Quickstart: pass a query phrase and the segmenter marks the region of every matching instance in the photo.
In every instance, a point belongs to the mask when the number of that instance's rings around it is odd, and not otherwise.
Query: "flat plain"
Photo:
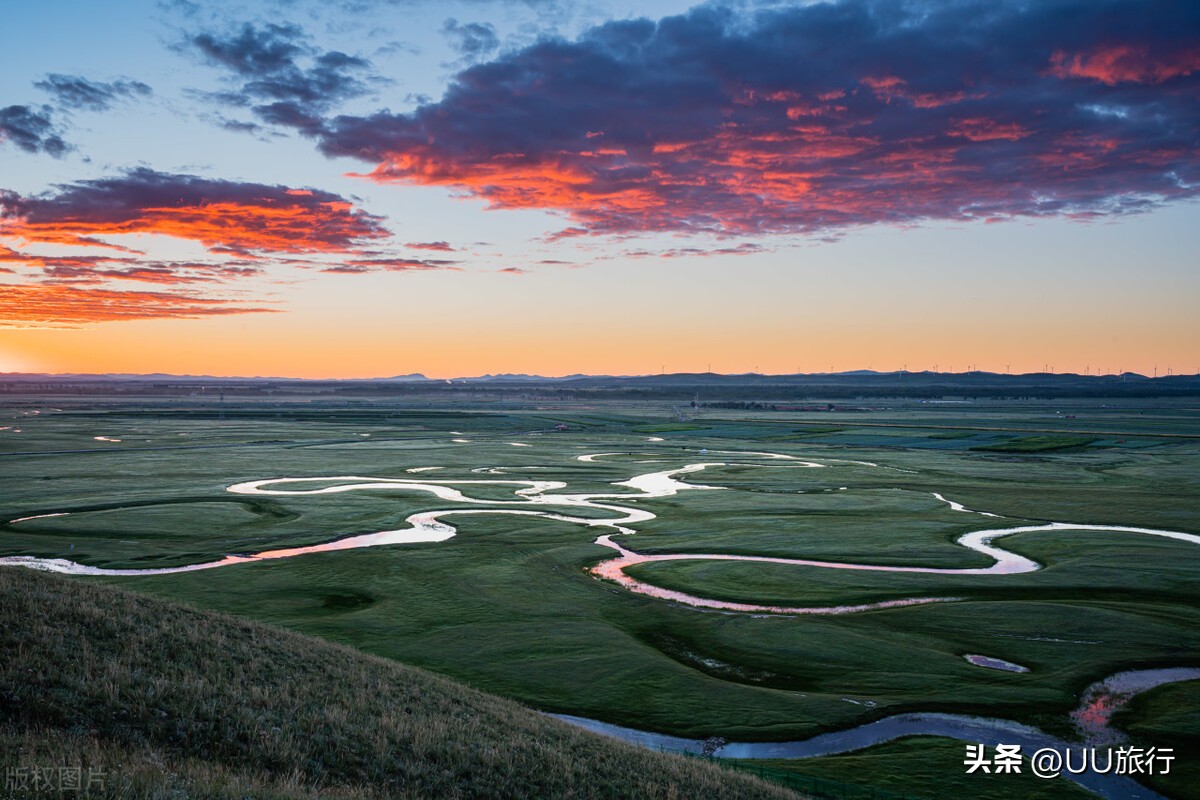
[[[304,489],[344,486],[348,477],[410,481],[563,481],[569,493],[638,494],[618,484],[640,474],[711,464],[677,480],[715,488],[613,502],[654,513],[619,543],[643,554],[719,554],[926,568],[988,568],[992,559],[955,541],[973,530],[1059,523],[1145,527],[1200,535],[1200,408],[1186,400],[979,401],[950,404],[881,401],[843,410],[780,412],[700,408],[680,423],[670,408],[649,403],[463,404],[452,408],[380,401],[353,403],[290,398],[222,403],[153,399],[87,401],[47,397],[9,400],[1,411],[0,556],[33,556],[113,569],[163,569],[401,528],[412,514],[443,509],[480,510],[520,499],[511,483],[456,485],[483,505],[449,502],[426,492],[384,488],[321,494],[241,495],[227,491],[233,484],[279,478],[329,478]],[[825,607],[935,597],[954,601],[836,615],[739,613],[658,599],[599,579],[589,570],[615,554],[593,540],[610,529],[534,516],[462,513],[445,519],[457,535],[438,541],[323,552],[171,574],[81,577],[301,631],[439,673],[537,708],[682,736],[756,742],[798,739],[907,711],[947,711],[1016,720],[1069,738],[1069,716],[1085,686],[1117,671],[1146,667],[1200,666],[1200,548],[1194,543],[1135,533],[1064,530],[1012,534],[997,543],[1043,566],[1032,573],[983,575],[866,571],[750,561],[682,559],[635,564],[626,574],[648,584],[714,600],[769,606]],[[935,739],[913,739],[843,757],[795,764],[793,769],[880,783],[892,758],[962,782],[962,750]],[[1196,723],[1197,681],[1156,690],[1129,710],[1131,732],[1196,762]],[[972,665],[965,654],[984,654],[1029,668],[1017,674]],[[603,510],[539,506],[537,510],[603,519]],[[1180,782],[1160,785],[1174,797],[1195,797],[1195,789]],[[920,796],[930,777],[891,788]],[[1077,798],[1078,789],[1043,789]]]

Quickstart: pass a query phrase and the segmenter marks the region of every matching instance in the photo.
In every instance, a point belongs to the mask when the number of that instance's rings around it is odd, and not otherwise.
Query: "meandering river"
[[[453,508],[415,513],[406,518],[406,528],[338,537],[316,545],[267,550],[250,554],[230,554],[218,559],[176,567],[131,569],[97,567],[63,559],[14,556],[0,558],[0,564],[82,575],[138,576],[179,573],[326,552],[379,546],[441,542],[454,536],[457,529],[444,518],[471,514],[507,514],[536,516],[607,531],[596,537],[595,544],[614,550],[617,555],[593,567],[593,574],[639,594],[699,608],[738,612],[788,614],[847,614],[905,606],[956,601],[957,597],[912,597],[865,604],[803,607],[773,606],[717,600],[662,588],[634,579],[624,571],[633,565],[661,561],[711,560],[757,562],[846,570],[957,575],[1019,574],[1039,569],[1039,563],[996,545],[997,539],[1019,533],[1082,531],[1119,532],[1158,536],[1200,545],[1199,535],[1151,528],[1058,522],[979,530],[959,536],[957,544],[993,559],[990,567],[946,568],[854,563],[808,559],[704,553],[644,554],[626,547],[613,537],[635,535],[634,525],[656,518],[654,512],[622,502],[669,497],[684,491],[711,491],[723,488],[686,482],[678,478],[717,466],[765,466],[818,469],[838,462],[886,469],[872,462],[827,458],[828,464],[774,452],[699,450],[698,455],[736,457],[719,461],[704,461],[640,474],[613,484],[624,491],[597,493],[563,493],[564,481],[501,479],[432,480],[359,476],[281,477],[235,483],[226,489],[233,494],[296,497],[370,491],[429,493],[444,501],[485,508]],[[464,492],[474,486],[513,486],[514,500],[482,500]],[[588,508],[612,514],[604,518],[582,517],[529,507]],[[995,513],[971,510],[935,491],[932,496],[959,512],[997,518]],[[577,461],[588,462],[628,454],[608,452],[576,456]],[[51,515],[45,514],[8,520],[11,525]],[[499,473],[500,468],[482,468],[476,471]],[[660,463],[656,457],[639,463]]]
[[[1200,545],[1199,535],[1151,528],[1062,522],[983,529],[964,534],[955,541],[962,547],[993,559],[990,567],[942,568],[706,553],[641,554],[614,540],[636,534],[634,526],[657,516],[645,508],[622,503],[672,496],[684,491],[717,491],[723,488],[685,482],[679,478],[722,466],[781,466],[814,470],[831,465],[780,453],[701,450],[699,456],[732,455],[733,459],[703,461],[639,474],[613,485],[622,491],[598,493],[563,493],[568,484],[556,480],[498,479],[432,480],[359,476],[281,477],[235,483],[226,490],[237,495],[299,497],[370,491],[425,493],[466,507],[419,512],[408,516],[402,528],[333,538],[321,544],[228,555],[218,559],[169,568],[127,569],[96,567],[64,559],[12,556],[0,558],[0,564],[71,574],[129,576],[170,574],[350,549],[444,541],[456,535],[456,528],[444,520],[460,515],[501,514],[534,516],[602,530],[594,542],[616,553],[592,569],[593,574],[637,593],[701,609],[774,614],[850,614],[901,606],[956,601],[957,597],[914,597],[867,604],[812,607],[767,606],[716,600],[665,589],[633,579],[624,572],[631,565],[660,561],[709,560],[759,562],[844,570],[957,575],[1018,574],[1040,569],[1038,562],[1000,547],[996,541],[1021,532],[1117,532],[1162,537]],[[733,742],[720,749],[720,756],[734,758],[805,758],[847,752],[911,735],[944,736],[986,745],[1019,744],[1027,754],[1044,747],[1080,754],[1080,746],[1012,721],[939,713],[899,714],[849,729],[797,741],[767,743]],[[1113,711],[1133,694],[1167,682],[1200,678],[1200,668],[1122,672],[1090,687],[1072,718],[1091,742],[1110,742],[1114,735],[1107,723]],[[704,741],[646,732],[573,716],[553,715],[574,724],[647,747],[700,752]],[[1155,800],[1162,797],[1123,776],[1090,771],[1064,776],[1106,798]],[[511,486],[513,500],[482,500],[467,494],[475,486]],[[997,514],[969,509],[937,492],[931,496],[958,512],[998,519]],[[986,656],[972,656],[972,663],[994,668],[1024,668]],[[582,517],[562,512],[573,508],[600,510],[612,515],[604,518]],[[68,516],[70,512],[55,512],[6,520],[12,526],[47,517]],[[596,453],[577,456],[578,461],[591,462],[625,453]],[[679,458],[669,454],[639,463],[654,463]],[[887,469],[871,462],[826,460]],[[505,474],[498,468],[481,468],[475,472]],[[420,467],[407,472],[434,471],[439,467]]]
[[[1094,766],[1088,755],[1091,748],[1100,747],[1102,751],[1124,739],[1121,733],[1107,726],[1113,712],[1126,703],[1134,694],[1173,682],[1200,679],[1200,668],[1172,668],[1120,672],[1088,687],[1079,708],[1071,715],[1085,741],[1071,743],[1033,727],[1008,720],[941,713],[907,713],[890,716],[870,723],[801,740],[778,742],[729,742],[716,752],[722,758],[747,759],[804,759],[852,752],[907,736],[939,736],[991,747],[1001,744],[1020,745],[1022,755],[1028,757],[1045,748],[1058,751],[1076,767],[1088,767],[1073,775],[1064,769],[1061,776],[1109,800],[1169,800],[1162,795],[1137,783],[1130,777],[1105,769],[1110,762],[1101,755]],[[702,753],[706,740],[683,738],[623,727],[571,715],[553,714],[549,715],[589,730],[650,749]],[[1077,724],[1080,715],[1091,719],[1090,727]],[[1097,715],[1098,703],[1104,707],[1102,722]]]

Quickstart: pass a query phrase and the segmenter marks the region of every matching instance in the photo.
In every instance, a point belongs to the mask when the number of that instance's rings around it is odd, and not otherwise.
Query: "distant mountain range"
[[[362,383],[525,383],[593,385],[599,383],[640,383],[649,385],[751,383],[772,384],[802,382],[820,382],[859,379],[866,381],[931,381],[951,380],[958,382],[1101,381],[1200,380],[1200,375],[1178,375],[1151,377],[1134,372],[1100,375],[1083,375],[1076,373],[1025,373],[1015,374],[974,371],[954,373],[926,371],[896,371],[884,372],[867,369],[825,373],[765,374],[757,373],[670,373],[639,375],[593,375],[578,373],[562,376],[547,376],[518,373],[505,373],[449,378],[431,378],[421,373],[369,378],[298,378],[279,376],[225,376],[158,373],[48,373],[0,372],[0,381],[158,381],[183,382]]]
[[[1004,374],[981,371],[958,373],[855,370],[845,372],[771,375],[760,374],[674,373],[624,376],[575,374],[557,377],[510,373],[439,379],[415,373],[376,378],[346,379],[312,379],[155,374],[64,374],[0,373],[0,395],[59,394],[211,398],[295,395],[316,398],[422,399],[433,402],[481,400],[627,400],[687,403],[698,397],[706,404],[733,403],[736,407],[869,398],[1061,398],[1200,397],[1200,375],[1176,375],[1153,378],[1131,372],[1114,375],[1081,375],[1073,373]]]

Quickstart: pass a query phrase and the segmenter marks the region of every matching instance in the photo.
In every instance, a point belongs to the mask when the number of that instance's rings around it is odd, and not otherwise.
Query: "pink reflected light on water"
[[[981,568],[941,568],[883,564],[865,564],[791,558],[707,553],[641,554],[619,545],[612,537],[637,533],[627,526],[654,519],[657,515],[645,508],[622,505],[622,501],[663,498],[685,491],[722,490],[718,487],[687,483],[676,477],[728,465],[781,466],[819,469],[828,465],[781,453],[701,450],[700,455],[736,455],[739,460],[703,462],[641,474],[613,484],[626,491],[584,494],[558,494],[568,484],[551,480],[427,480],[354,476],[274,478],[232,484],[226,491],[243,495],[309,496],[361,491],[425,492],[447,501],[490,508],[463,508],[421,512],[406,517],[406,528],[347,536],[314,545],[268,550],[251,554],[232,554],[218,560],[176,567],[125,569],[96,567],[67,560],[20,556],[0,557],[0,564],[82,575],[155,575],[185,572],[321,553],[390,545],[440,542],[456,536],[457,530],[441,518],[458,514],[507,514],[537,516],[573,524],[610,529],[595,540],[596,544],[616,551],[617,555],[591,568],[592,575],[613,582],[631,592],[699,608],[738,612],[786,614],[841,614],[959,600],[954,597],[903,598],[874,603],[820,607],[790,607],[749,604],[705,598],[640,582],[623,572],[632,565],[660,561],[705,560],[769,563],[816,568],[882,572],[960,575],[1016,574],[1040,569],[1039,563],[993,544],[999,537],[1028,532],[1069,531],[1125,532],[1159,536],[1199,544],[1199,535],[1144,528],[1057,522],[969,532],[958,538],[957,544],[993,558],[993,565]],[[513,485],[513,500],[482,500],[471,497],[458,487]],[[527,506],[579,507],[610,512],[616,516],[605,518],[579,517],[531,509]],[[992,513],[969,509],[934,492],[932,496],[959,512],[995,517]],[[578,461],[589,462],[623,453],[600,453],[577,456]],[[55,515],[37,515],[8,521],[12,524]],[[840,460],[846,463],[881,468],[872,462]],[[312,483],[326,484],[313,488],[299,488]]]

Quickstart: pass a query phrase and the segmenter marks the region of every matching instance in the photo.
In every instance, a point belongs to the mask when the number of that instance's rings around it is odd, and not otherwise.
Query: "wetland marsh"
[[[185,403],[73,408],[58,400],[6,409],[15,422],[0,440],[0,467],[6,471],[0,562],[54,569],[289,627],[440,672],[540,709],[688,739],[716,736],[745,743],[799,741],[907,715],[949,714],[1005,720],[1069,740],[1077,734],[1067,717],[1089,684],[1127,669],[1200,667],[1200,438],[1157,436],[1164,429],[1200,437],[1200,414],[1183,402],[1072,409],[1072,423],[1090,439],[1061,451],[1004,449],[1062,412],[1038,402],[928,408],[912,403],[870,413],[789,414],[707,410],[685,426],[662,422],[662,410],[626,405],[581,408],[432,410],[378,405],[345,413],[308,404],[223,410],[224,421]]]

